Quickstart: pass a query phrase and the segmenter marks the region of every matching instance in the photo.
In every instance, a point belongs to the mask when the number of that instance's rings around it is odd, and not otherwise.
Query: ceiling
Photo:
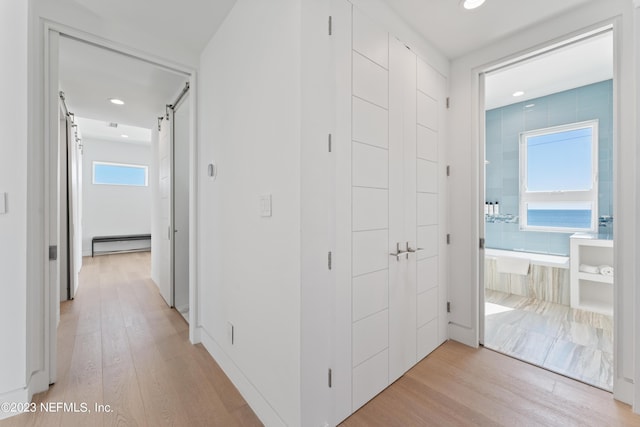
[[[236,2],[235,0],[109,0],[54,0],[58,2],[67,3],[91,16],[98,17],[99,21],[105,25],[114,26],[121,28],[135,28],[140,33],[188,51],[198,57],[206,45]]]
[[[485,81],[485,106],[487,110],[524,101],[606,80],[613,78],[613,33],[608,32],[538,56],[532,59],[487,74]],[[517,97],[512,96],[516,91],[523,91],[524,95]]]
[[[79,117],[150,129],[157,123],[157,117],[163,113],[165,104],[171,104],[188,80],[187,76],[167,71],[151,64],[65,37],[60,38],[60,89],[64,92],[69,110]],[[120,106],[110,103],[109,98],[120,98],[126,103]]]
[[[386,0],[389,6],[399,14],[406,22],[450,59],[454,59],[512,34],[518,31],[541,22],[553,16],[577,7],[592,0],[487,0],[485,4],[478,9],[466,10],[462,7],[459,0]]]
[[[131,143],[135,143],[147,145],[151,143],[151,129],[127,125],[119,124],[114,128],[113,123],[100,120],[89,119],[84,117],[75,116],[74,123],[78,125],[78,131],[79,135],[82,139],[93,138],[109,141]]]

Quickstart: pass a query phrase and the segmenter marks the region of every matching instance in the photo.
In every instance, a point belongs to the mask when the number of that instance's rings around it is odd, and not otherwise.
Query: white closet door
[[[441,161],[444,149],[444,125],[446,110],[446,79],[418,57],[417,62],[417,121],[416,126],[417,144],[416,148],[417,160],[417,185],[415,189],[417,202],[417,245],[424,249],[417,253],[417,360],[421,360],[447,339],[446,327],[447,323],[445,277],[446,265],[442,250],[446,240],[446,230],[444,226],[446,201],[444,197],[446,190],[444,166]]]
[[[389,153],[390,191],[390,238],[394,252],[397,247],[408,252],[403,256],[393,259],[390,264],[389,303],[389,323],[390,383],[401,376],[416,363],[416,254],[407,251],[416,248],[416,78],[416,55],[406,48],[403,43],[394,38],[390,38],[390,58],[389,62],[390,84],[389,126],[390,146]]]
[[[388,308],[389,288],[389,254],[392,250],[389,239],[389,190],[388,79],[388,35],[356,10],[353,16],[352,75],[352,120],[351,124],[352,152],[352,231],[352,408],[353,412],[386,387],[389,382],[389,312]]]
[[[160,235],[152,237],[159,240],[159,249],[160,253],[159,260],[160,270],[158,287],[162,296],[168,305],[172,307],[174,305],[173,296],[173,276],[172,247],[173,230],[172,217],[172,179],[171,175],[172,155],[172,122],[166,117],[161,122],[161,127],[159,135],[159,190],[160,202],[159,206],[160,212]]]
[[[442,226],[445,184],[441,153],[445,81],[413,52],[379,25],[346,2],[334,10],[334,38],[337,68],[336,145],[336,267],[334,349],[333,371],[336,424],[359,408],[402,375],[446,339],[446,322],[442,248],[445,243]],[[351,397],[351,405],[344,404]]]

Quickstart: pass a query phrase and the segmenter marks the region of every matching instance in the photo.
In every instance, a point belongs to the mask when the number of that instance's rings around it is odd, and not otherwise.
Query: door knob
[[[390,256],[395,256],[397,261],[399,261],[400,257],[401,256],[406,253],[408,258],[408,251],[404,251],[400,250],[400,246],[399,242],[397,243],[396,244],[396,252],[394,253],[390,253]]]

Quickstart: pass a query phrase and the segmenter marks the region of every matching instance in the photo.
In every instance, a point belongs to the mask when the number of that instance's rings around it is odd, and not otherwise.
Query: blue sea
[[[558,227],[569,228],[582,228],[589,229],[591,226],[591,210],[528,210],[527,214],[528,218],[528,226],[535,226]]]

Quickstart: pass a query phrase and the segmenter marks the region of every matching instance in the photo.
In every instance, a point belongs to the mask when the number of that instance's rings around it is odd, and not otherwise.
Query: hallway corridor
[[[61,319],[58,331],[58,381],[47,392],[36,395],[33,400],[39,407],[36,413],[20,415],[0,422],[0,426],[162,426],[261,426],[260,421],[216,363],[201,345],[191,346],[188,341],[188,325],[177,311],[168,308],[150,277],[150,252],[84,257],[77,299],[61,303]],[[41,412],[39,402],[63,402],[75,405],[78,412]],[[96,412],[95,404],[109,405],[111,412]],[[88,411],[82,412],[81,403],[86,403]]]

